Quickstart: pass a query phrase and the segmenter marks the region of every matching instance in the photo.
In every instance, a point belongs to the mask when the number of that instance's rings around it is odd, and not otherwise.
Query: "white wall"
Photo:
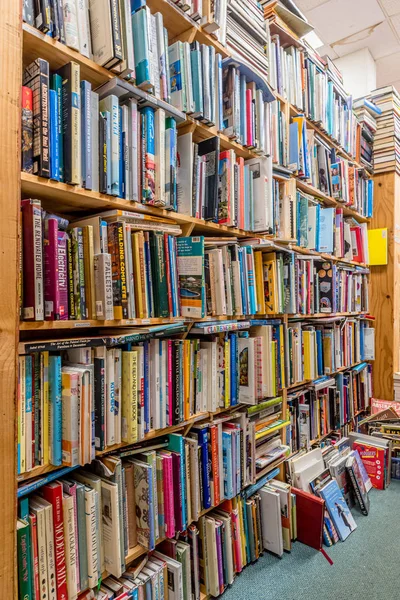
[[[368,48],[364,48],[334,60],[335,64],[343,74],[344,88],[348,93],[352,94],[354,98],[358,98],[368,94],[377,87],[376,82],[376,64]]]

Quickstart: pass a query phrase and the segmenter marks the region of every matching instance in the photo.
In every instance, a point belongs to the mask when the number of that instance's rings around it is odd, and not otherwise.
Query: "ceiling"
[[[325,45],[317,49],[318,53],[322,55],[327,54],[332,60],[364,48],[368,48],[376,62],[377,78],[377,87],[388,85],[394,85],[400,92],[400,0],[295,0],[296,4],[314,27],[316,33]]]

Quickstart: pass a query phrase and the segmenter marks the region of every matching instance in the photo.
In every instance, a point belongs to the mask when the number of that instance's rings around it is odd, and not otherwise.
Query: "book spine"
[[[18,587],[19,589],[18,600],[32,600],[32,580],[30,550],[31,544],[31,540],[29,523],[25,521],[20,521],[19,525],[22,523],[24,527],[18,526],[17,531],[17,546],[18,568]]]
[[[75,292],[74,267],[75,245],[76,241],[72,235],[67,237],[66,243],[67,245],[67,266],[68,296],[68,319],[76,319],[77,315],[76,308],[80,305],[76,305],[75,300]]]
[[[69,315],[68,312],[68,258],[67,245],[68,235],[66,232],[58,231],[57,248],[58,272],[58,294],[59,298],[58,311],[60,320],[67,320]]]
[[[138,394],[137,351],[123,352],[122,356],[123,366],[122,412],[122,441],[129,443],[134,443],[138,440],[137,413],[138,403],[137,405]]]
[[[61,72],[63,79],[62,100],[63,98],[63,128],[64,150],[64,181],[71,184],[80,185],[81,181],[81,127],[80,106],[81,102],[80,93],[80,67],[78,63],[70,62]]]
[[[155,316],[160,318],[169,317],[168,296],[168,289],[167,285],[164,246],[163,242],[164,238],[163,234],[159,232],[151,232],[150,241],[150,246],[152,261],[152,271],[155,301]]]
[[[44,254],[45,264],[45,320],[60,320],[60,301],[59,284],[58,261],[58,223],[56,219],[49,218],[45,222]]]
[[[75,598],[78,591],[76,573],[77,559],[75,535],[74,505],[72,496],[64,495],[63,500],[64,541],[66,553],[66,562],[67,584],[69,599]]]
[[[79,421],[78,384],[77,375],[73,373],[62,373],[62,461],[63,465],[71,467],[79,465],[79,429],[78,425]]]
[[[50,127],[49,138],[50,136],[49,143],[50,148],[49,157],[49,175],[51,179],[59,181],[59,148],[58,125],[58,100],[56,91],[49,89],[49,123]]]
[[[142,175],[142,203],[154,205],[156,200],[155,193],[156,188],[155,175],[155,139],[154,135],[155,127],[155,116],[154,109],[150,107],[145,107],[141,112],[143,128],[142,133],[143,150],[142,159],[143,172]]]
[[[29,173],[33,173],[33,93],[31,88],[24,86],[22,88],[22,168],[23,171]],[[26,4],[24,3],[24,9]]]
[[[49,397],[50,403],[49,407],[50,415],[50,463],[55,466],[61,466],[62,462],[62,392],[61,369],[61,356],[49,355]]]
[[[79,303],[79,314],[78,318],[85,319],[87,318],[86,296],[85,281],[84,258],[84,252],[83,233],[81,227],[76,228],[77,234],[77,248],[76,252],[77,262],[75,266],[76,270],[76,288],[77,296]]]
[[[49,63],[42,59],[38,59],[26,69],[24,79],[24,85],[31,88],[33,93],[33,173],[43,177],[49,177],[49,76]]]
[[[78,543],[80,586],[80,590],[85,590],[89,587],[88,570],[88,561],[87,557],[88,553],[88,548],[86,534],[86,526],[85,521],[86,517],[85,512],[85,492],[83,484],[77,484],[76,493],[76,508],[77,516],[78,538]]]
[[[357,480],[354,472],[352,468],[351,467],[347,470],[350,476],[352,482],[352,486],[358,501],[360,508],[361,511],[363,515],[368,515],[368,511],[365,505],[364,501],[360,492]]]
[[[37,517],[32,512],[29,516],[30,529],[31,535],[31,554],[32,576],[33,597],[35,600],[40,598],[39,566],[38,551]],[[63,600],[67,600],[66,596]]]
[[[112,271],[111,255],[107,253],[101,253],[103,254],[94,255],[94,268],[95,288],[96,310],[96,319],[103,320],[111,320],[114,318],[113,309],[113,294]]]
[[[60,484],[56,486],[43,486],[43,495],[46,500],[51,503],[52,507],[53,523],[55,550],[56,573],[57,591],[57,600],[68,600],[66,573],[65,553],[64,542],[63,514],[62,495],[62,488]]]
[[[110,0],[111,16],[111,22],[113,43],[114,57],[114,65],[117,64],[123,60],[122,42],[121,35],[120,11],[119,4],[119,0]]]
[[[91,108],[92,110],[91,85],[88,81],[81,81],[81,164],[82,186],[83,187],[90,190],[92,189],[92,130],[91,132],[92,123]]]
[[[105,361],[103,357],[94,357],[94,367],[95,413],[95,446],[96,450],[105,450],[105,404],[106,388],[105,365]]]
[[[44,317],[43,269],[42,238],[42,213],[39,201],[25,200],[22,203],[22,217],[24,234],[23,237],[23,261],[24,283],[24,299],[23,316],[25,320],[33,320],[42,321]]]

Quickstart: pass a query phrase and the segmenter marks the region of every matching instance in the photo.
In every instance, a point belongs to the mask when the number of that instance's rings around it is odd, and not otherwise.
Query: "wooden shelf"
[[[365,361],[360,361],[349,366],[345,366],[341,367],[335,371],[330,373],[325,374],[318,377],[313,380],[304,380],[301,382],[296,383],[289,386],[285,389],[288,391],[304,386],[314,384],[325,377],[330,378],[334,377],[338,374],[354,368],[364,363],[370,362],[367,360],[363,360]]]
[[[368,265],[354,261],[351,261],[344,258],[340,258],[334,255],[326,254],[328,253],[323,253],[305,248],[295,245],[290,244],[289,247],[292,250],[300,254],[312,256],[316,258],[320,258],[323,260],[337,262],[351,266],[356,266],[364,268],[368,268]]]
[[[183,317],[178,317],[174,318],[159,318],[137,319],[129,319],[105,321],[93,320],[66,320],[44,321],[20,321],[20,331],[39,331],[48,330],[71,329],[102,328],[123,328],[133,326],[137,327],[164,324],[180,323],[184,321]]]

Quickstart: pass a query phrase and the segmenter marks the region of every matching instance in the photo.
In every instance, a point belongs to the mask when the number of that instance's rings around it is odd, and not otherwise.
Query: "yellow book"
[[[246,542],[244,526],[243,517],[243,502],[241,498],[238,498],[238,508],[240,528],[240,536],[242,560],[242,564],[244,567],[247,563],[246,554]]]
[[[49,351],[43,351],[40,356],[41,386],[41,431],[42,453],[42,457],[43,465],[49,465],[49,453],[50,449],[49,444],[49,433],[50,429],[49,416]]]
[[[257,314],[265,314],[266,310],[265,309],[264,280],[263,273],[263,263],[262,252],[258,251],[254,251],[254,256],[255,279],[256,287],[257,311]]]
[[[126,443],[134,443],[138,441],[137,411],[138,401],[137,351],[124,351],[122,354],[122,441]]]
[[[265,308],[265,314],[277,314],[277,285],[276,262],[276,258],[274,253],[263,254],[263,272],[264,286]]]
[[[25,361],[25,356],[19,356],[18,383],[18,456],[18,474],[25,473],[26,469],[26,384]]]
[[[369,265],[388,265],[388,237],[387,228],[382,228],[380,229],[372,229],[368,230],[368,241],[369,261]]]
[[[184,415],[184,420],[188,420],[190,417],[190,341],[186,339],[183,342],[183,385]]]
[[[141,232],[132,233],[131,240],[132,238],[133,267],[134,275],[135,298],[136,314],[137,318],[144,318],[143,295],[142,287],[141,266],[140,262],[139,241],[139,237]]]
[[[272,375],[271,381],[272,385],[272,395],[273,397],[277,395],[277,379],[276,375],[277,353],[277,343],[275,340],[271,342],[271,353]]]
[[[283,422],[279,420],[276,426],[268,428],[266,431],[261,431],[256,433],[255,435],[255,439],[257,440],[267,435],[269,435],[274,432],[284,428],[290,424],[290,420]]]
[[[304,365],[304,380],[312,379],[311,374],[311,363],[310,333],[309,331],[303,331],[303,335]]]
[[[94,255],[93,232],[93,225],[82,227],[83,238],[84,260],[85,287],[87,312],[88,314],[88,319],[96,319],[95,290],[94,267]]]
[[[225,381],[224,390],[225,394],[224,403],[225,408],[230,407],[230,376],[231,378],[230,369],[230,343],[229,339],[225,339],[224,344],[224,351],[225,373]]]

